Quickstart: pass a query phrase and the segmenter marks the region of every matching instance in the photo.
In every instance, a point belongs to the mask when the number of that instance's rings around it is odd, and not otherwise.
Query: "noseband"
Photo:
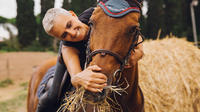
[[[90,39],[88,42],[86,53],[87,53],[85,67],[87,67],[92,60],[92,57],[96,55],[97,54],[105,55],[107,54],[114,57],[120,64],[120,68],[115,71],[113,75],[114,75],[115,78],[117,74],[122,72],[124,70],[124,66],[127,64],[129,56],[130,56],[132,49],[134,52],[134,48],[138,45],[140,44],[144,41],[144,37],[141,33],[139,28],[136,28],[135,34],[134,34],[131,46],[130,45],[129,50],[125,57],[123,57],[116,53],[109,50],[103,49],[97,49],[93,51],[91,51],[90,47],[89,43],[90,45]],[[142,38],[142,41],[138,43],[137,43],[139,36],[140,34]]]

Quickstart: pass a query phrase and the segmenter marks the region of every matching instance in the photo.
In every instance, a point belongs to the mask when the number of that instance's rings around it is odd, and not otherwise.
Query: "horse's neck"
[[[122,75],[123,76],[125,77],[121,79],[125,81],[121,81],[124,82],[126,84],[127,81],[128,84],[126,85],[129,85],[129,86],[126,91],[128,94],[127,96],[126,94],[126,98],[129,99],[130,99],[130,98],[135,96],[138,90],[138,66],[137,64],[135,65],[131,68],[127,69],[125,69]]]
[[[141,107],[142,109],[143,101],[143,97],[138,84],[138,65],[136,64],[135,66],[129,69],[125,69],[122,75],[126,76],[125,77],[125,81],[126,79],[127,81],[129,85],[129,86],[126,91],[129,94],[124,93],[123,96],[118,96],[118,100],[120,100],[117,102],[121,102],[122,107],[123,109],[124,110],[128,112],[140,112],[141,109],[137,107]]]

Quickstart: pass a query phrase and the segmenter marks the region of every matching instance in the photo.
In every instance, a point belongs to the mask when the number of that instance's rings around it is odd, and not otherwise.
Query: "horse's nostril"
[[[102,102],[106,97],[106,90],[104,89],[103,91],[98,93],[94,93],[87,91],[85,93],[85,99],[93,102],[94,103]]]

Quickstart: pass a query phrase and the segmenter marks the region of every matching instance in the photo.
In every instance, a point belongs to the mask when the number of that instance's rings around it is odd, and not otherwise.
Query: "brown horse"
[[[37,94],[37,89],[41,81],[45,74],[48,70],[50,68],[55,65],[56,65],[57,59],[57,57],[50,59],[46,61],[38,67],[36,71],[33,74],[29,82],[28,94],[27,101],[27,112],[35,112],[37,107],[38,102],[38,98],[36,92]]]
[[[139,35],[138,32],[139,21],[140,13],[132,12],[121,18],[113,18],[106,15],[100,7],[97,7],[93,13],[92,17],[90,19],[91,26],[92,28],[90,38],[90,53],[88,56],[88,60],[90,61],[89,65],[99,65],[102,69],[102,73],[106,74],[108,78],[108,85],[113,85],[118,86],[121,88],[126,88],[125,92],[120,95],[113,96],[113,91],[112,93],[109,89],[105,89],[101,94],[93,93],[88,93],[89,99],[93,101],[93,102],[97,102],[102,100],[109,96],[111,98],[118,103],[113,105],[113,107],[120,108],[120,110],[114,110],[121,112],[121,111],[126,112],[140,112],[144,111],[144,100],[142,92],[138,84],[138,65],[136,64],[130,68],[124,68],[125,61],[129,54],[131,49],[134,45]],[[90,110],[86,109],[87,112],[90,112]],[[120,70],[122,72],[120,75]]]
[[[87,96],[88,96],[87,100],[89,100],[94,103],[97,103],[109,97],[111,98],[110,103],[113,108],[113,111],[120,112],[144,112],[144,101],[142,93],[138,84],[138,65],[136,64],[129,68],[124,68],[125,63],[127,60],[130,52],[136,43],[138,36],[138,29],[139,23],[140,13],[136,12],[132,12],[120,18],[113,18],[106,15],[100,7],[97,7],[93,13],[90,23],[92,24],[91,34],[89,47],[91,51],[88,55],[88,65],[99,65],[102,69],[102,73],[106,74],[108,78],[108,85],[112,85],[117,86],[120,88],[124,88],[124,91],[121,92],[120,95],[113,92],[108,88],[105,88],[102,93],[96,93],[86,92]],[[36,94],[36,91],[41,80],[47,70],[56,63],[56,59],[50,61],[45,64],[33,75],[29,84],[28,105],[28,112],[35,112],[38,101]],[[86,107],[86,112],[90,112],[94,111],[93,107],[88,104],[89,106]]]

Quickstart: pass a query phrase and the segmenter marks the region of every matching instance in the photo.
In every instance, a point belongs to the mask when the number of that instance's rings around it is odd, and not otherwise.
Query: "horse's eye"
[[[131,34],[135,33],[136,29],[136,26],[132,26],[134,27],[131,27],[129,33]]]
[[[93,25],[93,21],[90,20],[88,23],[91,28]]]

